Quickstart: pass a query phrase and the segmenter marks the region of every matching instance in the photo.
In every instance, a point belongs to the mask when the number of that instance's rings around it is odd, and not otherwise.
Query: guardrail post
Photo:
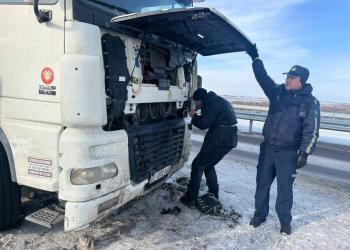
[[[252,134],[253,122],[252,118],[250,121],[249,119],[249,134]]]

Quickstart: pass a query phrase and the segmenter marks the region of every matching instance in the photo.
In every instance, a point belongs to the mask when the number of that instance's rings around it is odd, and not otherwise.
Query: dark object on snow
[[[176,206],[174,208],[162,209],[162,211],[160,213],[163,215],[168,214],[172,214],[177,216],[180,212],[181,214],[181,208],[180,208]]]
[[[206,215],[210,215],[220,217],[229,218],[233,220],[234,222],[238,223],[238,219],[242,216],[236,212],[232,209],[233,210],[228,210],[224,208],[223,207],[219,200],[216,198],[214,194],[209,193],[202,196],[198,197],[196,203],[197,203],[196,207],[202,214]]]
[[[267,218],[261,218],[258,213],[255,213],[253,217],[250,221],[249,225],[251,225],[256,228],[257,227],[258,227],[267,220],[265,219]]]
[[[281,225],[280,233],[283,234],[290,235],[291,233],[291,225],[289,224],[285,224],[287,225]]]

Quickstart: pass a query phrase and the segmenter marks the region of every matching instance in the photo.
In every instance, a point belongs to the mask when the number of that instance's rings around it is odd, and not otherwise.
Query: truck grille
[[[129,143],[129,158],[131,174],[131,178],[134,183],[138,183],[149,178],[156,172],[168,166],[176,163],[180,159],[182,151],[184,138],[185,124],[183,120],[174,120],[170,121],[167,121],[154,124],[132,127],[127,130]]]

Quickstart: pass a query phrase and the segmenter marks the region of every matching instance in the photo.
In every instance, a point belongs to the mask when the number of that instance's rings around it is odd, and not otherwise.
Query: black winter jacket
[[[310,84],[304,84],[303,90],[295,91],[289,91],[285,89],[285,85],[283,84],[278,85],[269,77],[264,67],[263,62],[259,59],[253,60],[253,68],[256,79],[270,101],[269,112],[264,126],[263,133],[265,139],[271,144],[274,149],[297,149],[301,152],[305,152],[308,154],[312,154],[315,149],[316,142],[319,136],[320,114],[320,105],[317,99],[311,94],[313,89]]]
[[[194,115],[192,118],[192,124],[202,130],[209,129],[205,137],[201,151],[209,152],[217,148],[232,148],[237,146],[237,127],[231,126],[237,124],[237,121],[234,109],[230,103],[222,97],[218,96],[213,92],[209,92],[206,96],[202,102],[201,115]]]

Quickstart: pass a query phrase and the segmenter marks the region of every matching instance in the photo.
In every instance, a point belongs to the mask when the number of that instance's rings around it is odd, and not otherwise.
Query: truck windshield
[[[98,2],[100,2],[110,6],[115,6],[120,8],[126,10],[131,13],[140,13],[165,9],[172,9],[177,8],[192,7],[193,5],[193,1],[191,0],[98,0]]]

